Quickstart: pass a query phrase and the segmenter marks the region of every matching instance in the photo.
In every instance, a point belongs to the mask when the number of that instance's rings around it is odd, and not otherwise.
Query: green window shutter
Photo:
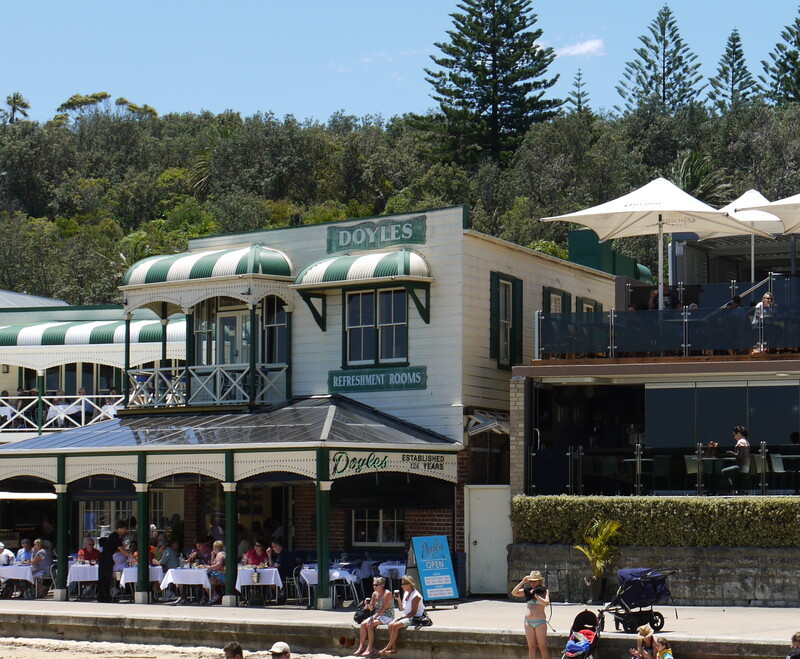
[[[551,291],[550,287],[543,287],[542,292],[542,312],[549,313],[551,309],[550,299],[551,295]]]
[[[577,295],[576,300],[576,312],[579,313],[583,313],[584,309],[584,303],[589,301],[584,298]]]
[[[599,313],[603,311],[603,307],[602,303],[598,302],[595,302],[594,305],[594,311]]]
[[[512,315],[512,336],[511,359],[511,364],[521,364],[523,359],[522,322],[523,324],[523,284],[522,280],[514,279],[512,287],[513,302]]]
[[[571,313],[573,309],[572,308],[572,298],[571,294],[564,292],[562,295],[562,313]]]
[[[490,272],[490,358],[494,359],[498,359],[499,355],[499,285],[499,277],[497,272]]]

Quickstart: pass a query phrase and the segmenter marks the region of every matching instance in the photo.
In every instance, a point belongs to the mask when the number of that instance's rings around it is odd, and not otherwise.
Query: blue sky
[[[31,119],[48,119],[71,94],[104,91],[138,104],[148,103],[163,113],[235,110],[246,116],[263,110],[323,121],[340,108],[355,115],[421,112],[434,105],[423,71],[437,51],[433,42],[445,40],[457,2],[453,0],[317,0],[273,1],[139,0],[133,3],[110,0],[27,0],[5,4],[0,15],[4,28],[4,52],[0,78],[0,95],[19,90],[31,102]],[[660,0],[534,0],[544,41],[560,53],[552,70],[562,74],[554,95],[566,96],[578,67],[582,68],[592,108],[611,107],[621,101],[614,89],[641,36],[664,3]],[[730,0],[671,0],[683,38],[699,57],[705,74],[713,75],[730,31],[738,26],[752,73],[761,74],[761,63],[779,40],[781,30],[796,19],[798,6],[790,2]]]

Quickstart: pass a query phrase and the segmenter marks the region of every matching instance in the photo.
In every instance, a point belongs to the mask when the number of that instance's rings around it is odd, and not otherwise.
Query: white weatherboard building
[[[185,316],[185,362],[134,367],[126,347],[125,411],[91,430],[66,430],[55,440],[29,439],[0,451],[0,479],[23,482],[36,465],[36,475],[52,483],[63,507],[90,497],[112,477],[116,488],[109,515],[135,506],[137,517],[159,525],[176,513],[183,519],[186,544],[209,528],[217,514],[258,535],[270,517],[280,521],[292,551],[326,560],[331,553],[401,554],[413,535],[447,535],[463,588],[476,594],[505,591],[505,565],[493,566],[509,541],[509,382],[512,366],[534,358],[534,311],[543,307],[568,309],[574,296],[577,310],[610,308],[614,302],[614,277],[490,237],[470,229],[466,208],[458,207],[391,216],[194,239],[187,253],[148,258],[129,269],[122,286],[125,313],[153,312],[164,321]],[[59,519],[59,543],[77,548],[79,530]],[[236,524],[224,524],[228,547],[237,545]],[[323,605],[328,597],[328,584],[322,574],[317,594]],[[235,597],[235,565],[227,581],[229,600]],[[137,589],[143,597],[147,587],[145,572]]]

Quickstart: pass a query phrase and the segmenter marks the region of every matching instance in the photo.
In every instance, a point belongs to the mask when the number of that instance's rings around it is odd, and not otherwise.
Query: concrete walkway
[[[120,604],[100,604],[92,602],[56,602],[49,600],[0,600],[0,623],[5,634],[32,637],[222,646],[227,640],[238,639],[250,650],[265,649],[274,639],[283,638],[299,651],[346,655],[353,651],[342,641],[353,637],[352,610],[319,611],[288,607],[246,608]],[[672,606],[657,606],[667,620],[663,632],[671,641],[679,659],[694,657],[785,657],[791,635],[800,629],[800,608],[678,607],[678,618]],[[491,600],[472,600],[453,607],[429,609],[434,627],[405,633],[402,638],[403,656],[424,658],[462,655],[473,657],[526,657],[522,623],[525,608],[521,603]],[[550,633],[551,652],[560,654],[575,615],[587,607],[571,604],[554,604],[551,622],[556,631]],[[635,643],[634,636],[614,631],[613,620],[608,615],[601,643],[601,657],[623,657]]]

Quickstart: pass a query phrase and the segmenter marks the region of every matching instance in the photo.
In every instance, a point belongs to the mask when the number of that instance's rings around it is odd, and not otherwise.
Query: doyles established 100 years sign
[[[455,453],[439,453],[377,452],[338,450],[330,452],[330,477],[333,479],[367,473],[398,472],[429,476],[453,482],[457,481],[457,458]]]

